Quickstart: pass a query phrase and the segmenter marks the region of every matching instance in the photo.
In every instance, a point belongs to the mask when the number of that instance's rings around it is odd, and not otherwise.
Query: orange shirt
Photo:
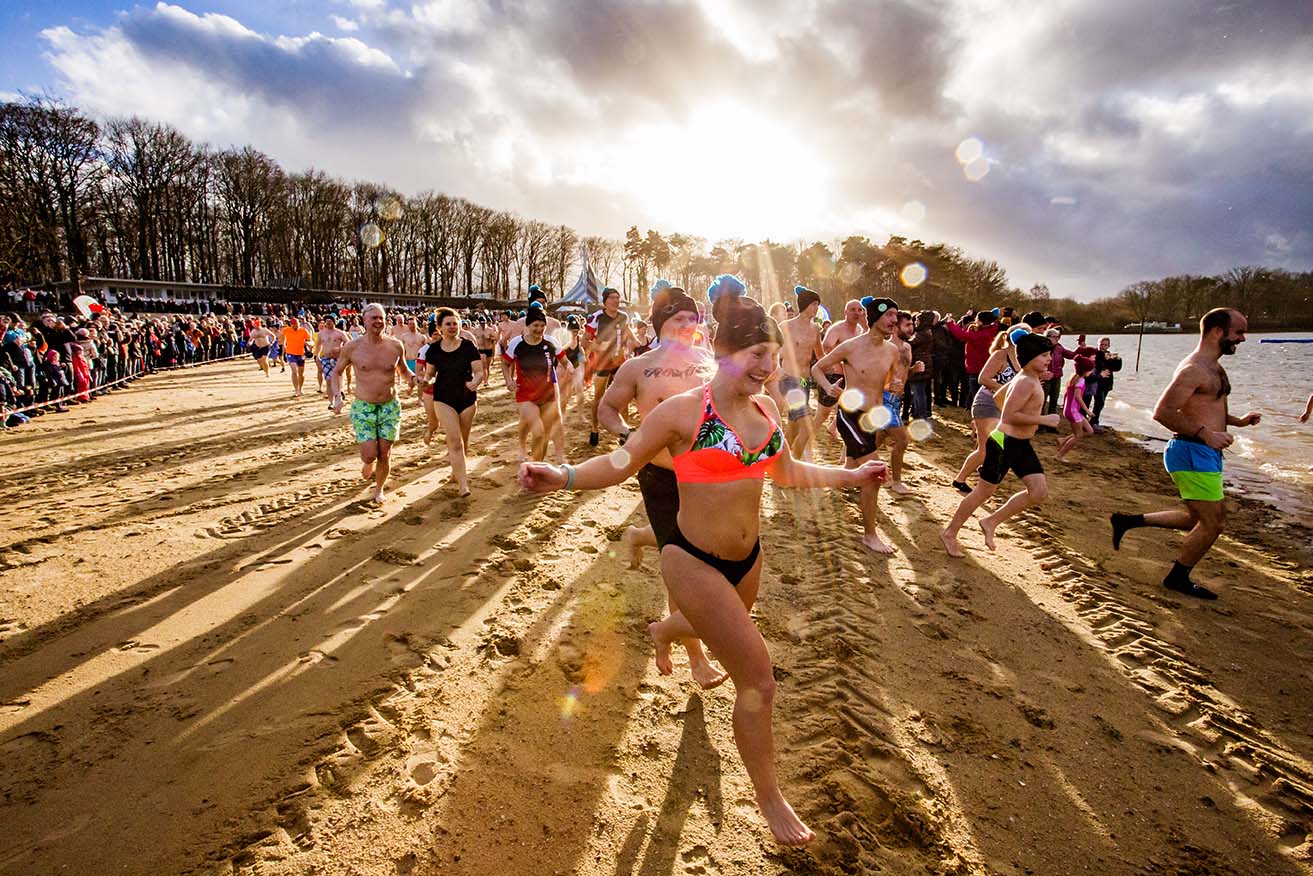
[[[285,353],[300,356],[306,356],[306,347],[312,340],[312,336],[306,328],[300,327],[293,329],[289,327],[283,327],[281,334],[281,342]]]

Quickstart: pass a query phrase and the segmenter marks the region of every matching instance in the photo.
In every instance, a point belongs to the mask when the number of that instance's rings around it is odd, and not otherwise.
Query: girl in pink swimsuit
[[[1072,425],[1072,434],[1064,438],[1058,438],[1058,459],[1062,460],[1084,436],[1093,433],[1093,428],[1088,420],[1091,415],[1083,396],[1086,377],[1093,373],[1095,365],[1094,358],[1087,356],[1076,356],[1075,361],[1075,372],[1067,383],[1064,397],[1063,416]]]

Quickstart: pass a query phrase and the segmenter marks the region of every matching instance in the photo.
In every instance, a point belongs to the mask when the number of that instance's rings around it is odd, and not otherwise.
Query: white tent
[[[580,249],[582,266],[580,277],[569,292],[558,301],[553,303],[553,308],[571,304],[580,305],[586,309],[601,307],[601,285],[591,269],[586,246],[581,245]]]

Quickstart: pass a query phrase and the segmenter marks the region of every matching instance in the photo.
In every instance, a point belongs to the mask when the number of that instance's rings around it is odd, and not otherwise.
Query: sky
[[[621,237],[629,225],[720,238],[833,241],[855,232],[880,243],[889,234],[961,246],[970,256],[998,259],[1015,287],[1044,282],[1053,295],[1089,300],[1115,294],[1128,283],[1182,273],[1215,274],[1240,264],[1307,270],[1313,267],[1313,8],[1307,1],[1057,0],[1042,4],[973,0],[608,0],[569,3],[544,0],[358,0],[128,4],[109,0],[10,1],[0,12],[0,96],[48,92],[98,118],[136,115],[166,123],[214,147],[253,145],[293,172],[315,167],[346,178],[373,180],[409,194],[431,189],[593,234]]]

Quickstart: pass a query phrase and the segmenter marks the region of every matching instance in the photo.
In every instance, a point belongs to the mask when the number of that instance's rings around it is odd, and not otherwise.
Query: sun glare
[[[825,223],[829,176],[826,160],[798,132],[743,106],[725,104],[698,108],[683,124],[646,125],[635,131],[618,157],[621,185],[633,191],[654,221],[713,239],[724,237],[789,239]]]

